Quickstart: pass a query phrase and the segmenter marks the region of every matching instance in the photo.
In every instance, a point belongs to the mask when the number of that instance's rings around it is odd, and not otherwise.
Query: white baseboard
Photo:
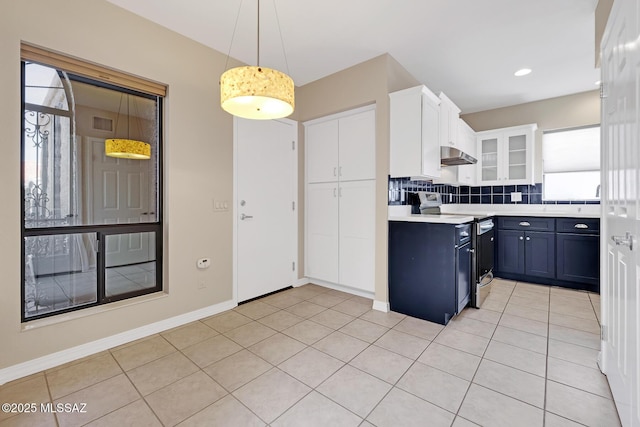
[[[336,290],[371,299],[374,299],[375,295],[374,292],[365,291],[358,289],[329,282],[312,278],[304,277],[305,283],[309,283],[314,284]]]
[[[293,287],[297,287],[305,285],[311,283],[309,279],[305,277],[297,279],[298,280],[294,283]]]
[[[373,309],[378,311],[385,312],[385,313],[390,311],[389,303],[375,300],[373,302]]]
[[[124,332],[54,353],[11,366],[0,370],[0,385],[10,381],[43,371],[105,350],[186,324],[204,318],[214,315],[238,306],[236,302],[230,300],[221,303],[170,318]]]

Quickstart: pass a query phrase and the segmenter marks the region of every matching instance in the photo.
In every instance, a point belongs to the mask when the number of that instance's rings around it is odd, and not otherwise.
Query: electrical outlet
[[[197,260],[197,268],[200,269],[205,269],[210,267],[211,263],[211,262],[210,258],[202,258]]]

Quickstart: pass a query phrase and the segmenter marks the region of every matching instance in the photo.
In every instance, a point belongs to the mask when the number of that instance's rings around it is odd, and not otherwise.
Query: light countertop
[[[406,205],[388,206],[388,221],[405,221],[458,224],[472,221],[473,217],[490,216],[522,216],[549,217],[601,218],[601,205],[521,205],[517,206],[511,205],[472,205],[446,204],[441,206],[442,215],[429,215],[411,214],[411,207]]]
[[[392,221],[417,222],[430,223],[457,224],[460,224],[474,221],[474,216],[444,214],[440,215],[431,215],[411,214],[406,215],[389,216],[387,220]]]

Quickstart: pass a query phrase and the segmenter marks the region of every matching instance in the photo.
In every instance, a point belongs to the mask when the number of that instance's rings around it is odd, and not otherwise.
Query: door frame
[[[295,133],[293,136],[294,151],[293,160],[293,201],[295,205],[295,212],[294,219],[291,224],[292,230],[291,255],[295,262],[295,268],[292,269],[291,276],[291,283],[293,286],[297,285],[300,260],[298,240],[299,240],[299,213],[300,205],[298,199],[298,190],[299,172],[298,168],[299,158],[299,143],[298,138],[299,130],[299,126],[298,122],[287,118],[275,119],[275,120],[295,127]],[[233,289],[232,298],[233,302],[238,305],[238,227],[239,223],[236,208],[238,201],[238,147],[237,130],[239,119],[234,116],[233,119],[233,195],[232,199],[231,210],[233,225],[232,266],[232,285]]]

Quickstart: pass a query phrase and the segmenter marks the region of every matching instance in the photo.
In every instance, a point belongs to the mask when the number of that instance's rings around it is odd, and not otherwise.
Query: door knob
[[[241,214],[240,219],[242,220],[249,219],[253,218],[253,216],[247,215],[246,216],[243,212],[243,214]]]
[[[634,237],[628,232],[626,232],[625,236],[617,236],[613,235],[612,234],[611,239],[616,245],[617,246],[625,246],[629,247],[629,250],[633,250],[633,243]]]

